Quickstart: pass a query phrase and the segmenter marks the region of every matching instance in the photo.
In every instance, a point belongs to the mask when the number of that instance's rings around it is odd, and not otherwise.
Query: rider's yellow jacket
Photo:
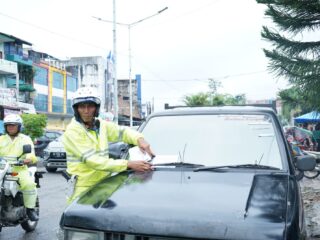
[[[100,125],[99,130],[92,130],[88,129],[82,124],[77,121],[73,118],[63,135],[62,141],[67,154],[67,172],[72,175],[77,175],[77,180],[76,187],[88,187],[93,185],[102,179],[109,176],[114,172],[121,172],[127,169],[128,160],[116,160],[109,158],[108,145],[108,141],[113,142],[122,141],[131,144],[137,145],[137,140],[143,136],[142,134],[127,127],[123,127],[110,122],[99,119]]]
[[[33,143],[30,137],[21,133],[20,133],[15,137],[13,141],[8,134],[7,134],[0,136],[0,157],[4,158],[9,162],[16,162],[18,157],[23,153],[23,145],[30,144],[32,149],[31,153],[25,154],[21,156],[20,160],[28,159],[32,160],[32,164],[37,162],[37,157],[35,156]],[[24,165],[25,169],[26,168],[28,166]]]

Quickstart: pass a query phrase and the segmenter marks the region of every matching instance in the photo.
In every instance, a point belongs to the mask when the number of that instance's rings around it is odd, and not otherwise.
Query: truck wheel
[[[57,171],[57,168],[52,168],[46,167],[46,169],[47,171],[52,173]]]
[[[27,232],[31,232],[31,231],[35,230],[36,227],[38,223],[38,221],[32,221],[28,219],[28,220],[25,221],[21,223],[21,227]],[[35,210],[38,216],[39,216],[39,199],[37,195]]]

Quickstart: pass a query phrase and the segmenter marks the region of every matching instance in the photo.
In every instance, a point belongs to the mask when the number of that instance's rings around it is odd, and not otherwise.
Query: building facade
[[[113,67],[111,61],[100,56],[88,57],[76,57],[63,61],[52,56],[46,53],[35,51],[31,48],[32,44],[24,40],[0,32],[0,118],[3,118],[6,113],[11,112],[21,113],[24,112],[46,114],[48,118],[47,129],[55,129],[64,130],[67,125],[73,116],[73,112],[71,104],[73,95],[80,86],[88,86],[96,88],[101,99],[101,104],[100,111],[105,115],[112,115],[114,107],[114,84]],[[129,125],[130,113],[129,80],[118,80],[118,114],[119,124]],[[139,121],[143,118],[141,106],[141,76],[137,74],[135,79],[132,79],[133,109],[133,117],[134,123]]]
[[[101,100],[101,104],[100,111],[107,112],[111,110],[112,103],[111,101],[112,97],[111,93],[112,91],[111,82],[108,82],[107,75],[107,60],[100,56],[95,56],[91,57],[74,57],[69,60],[64,61],[67,70],[77,76],[77,86],[85,86],[92,87],[96,88],[98,93]]]
[[[65,129],[66,126],[70,121],[73,115],[71,100],[74,93],[78,89],[77,81],[77,77],[66,71],[65,64],[58,59],[55,58],[46,54],[30,50],[31,57],[34,61],[34,69],[35,73],[34,80],[34,87],[37,92],[34,102],[35,108],[37,112],[46,114],[48,117],[48,121],[47,128],[52,129]]]
[[[119,119],[119,124],[126,125],[130,125],[130,98],[129,79],[118,79],[118,89]],[[142,113],[141,102],[141,75],[136,75],[135,79],[132,79],[132,113],[133,125],[139,125],[142,118],[144,117]]]
[[[26,112],[35,113],[34,107],[32,103],[35,91],[32,85],[33,77],[33,73],[32,60],[29,59],[28,52],[24,50],[24,45],[31,46],[32,44],[26,41],[10,35],[0,32],[0,92],[1,120],[7,113],[20,113],[24,111]]]

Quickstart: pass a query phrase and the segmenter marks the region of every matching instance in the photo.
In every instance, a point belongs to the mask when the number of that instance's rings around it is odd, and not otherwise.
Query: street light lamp
[[[131,28],[141,22],[151,18],[162,13],[163,12],[169,8],[167,7],[164,8],[160,10],[156,13],[147,17],[141,19],[137,21],[127,24],[128,23],[123,23],[107,20],[97,17],[92,17],[100,21],[116,24],[122,26],[126,26],[128,29],[128,45],[129,65],[129,98],[130,104],[129,102],[130,110],[130,127],[134,126],[133,125],[133,118],[132,120],[133,112],[133,108],[132,85],[131,72],[132,66],[131,57],[132,59],[131,52]],[[115,92],[116,96],[117,98],[117,92]]]

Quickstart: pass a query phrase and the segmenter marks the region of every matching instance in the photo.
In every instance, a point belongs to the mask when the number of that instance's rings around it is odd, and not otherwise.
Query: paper
[[[179,156],[177,155],[158,155],[154,157],[152,161],[152,164],[163,164],[172,163],[176,163],[180,162],[179,160]]]
[[[139,160],[150,161],[152,158],[148,155],[150,154],[144,153],[142,152],[138,146],[136,146],[129,149],[129,160]]]

